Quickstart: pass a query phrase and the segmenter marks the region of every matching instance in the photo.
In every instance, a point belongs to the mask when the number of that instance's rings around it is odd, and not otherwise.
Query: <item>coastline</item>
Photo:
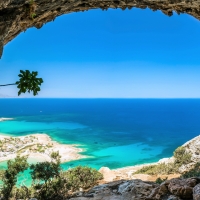
[[[31,138],[35,138],[33,142],[29,142],[25,144],[21,147],[17,149],[18,152],[24,149],[25,149],[25,152],[20,152],[21,157],[22,156],[28,156],[28,160],[33,160],[37,162],[50,161],[51,161],[50,155],[52,151],[53,152],[59,151],[59,153],[61,157],[61,163],[83,159],[88,157],[80,154],[85,151],[83,148],[77,147],[79,145],[73,144],[61,144],[58,142],[53,140],[49,135],[45,134],[36,133],[23,136],[17,136],[17,137],[10,135],[0,133],[0,141],[4,140],[8,140],[12,138],[12,140],[17,140],[15,139],[21,140],[23,141]],[[104,181],[106,181],[112,179],[112,180],[117,179],[129,179],[134,178],[133,173],[138,170],[145,166],[154,165],[159,163],[159,160],[158,162],[148,163],[135,165],[133,166],[128,166],[111,170],[107,167],[101,167],[100,171],[105,175]],[[45,152],[41,152],[35,151],[36,152],[31,152],[26,148],[32,146],[37,145],[41,143],[44,147],[48,145],[48,147]],[[8,160],[13,159],[19,154],[16,152],[7,152],[7,156],[2,156],[2,152],[0,150],[0,162],[8,161]],[[145,181],[146,179],[146,175],[145,175]]]
[[[112,169],[112,170],[107,167],[101,167],[99,170],[99,172],[103,174],[104,178],[101,182],[103,184],[114,181],[124,180],[128,180],[139,179],[143,181],[156,181],[157,178],[160,178],[165,179],[165,178],[169,179],[176,178],[180,177],[180,174],[159,175],[138,174],[134,174],[134,172],[135,172],[146,166],[156,165],[159,164],[162,159],[157,162],[152,163],[142,164],[131,166],[114,169]]]
[[[180,177],[182,173],[187,172],[192,169],[195,165],[195,164],[200,162],[200,157],[199,153],[200,151],[199,147],[200,141],[200,135],[198,135],[193,138],[182,145],[179,147],[184,147],[185,149],[184,151],[188,153],[191,157],[189,163],[183,164],[179,167],[179,171],[175,174],[161,175],[156,175],[138,174],[134,174],[134,172],[135,172],[143,167],[148,166],[155,165],[163,163],[166,164],[173,163],[175,160],[174,156],[167,158],[163,158],[157,161],[158,162],[144,164],[126,167],[111,170],[107,167],[102,167],[99,171],[105,176],[104,181],[107,182],[111,181],[124,179],[128,180],[135,179],[140,179],[144,181],[155,181],[158,177],[161,178],[167,178],[169,179],[176,178]]]
[[[4,121],[13,120],[15,118],[0,118],[0,122]]]
[[[87,158],[88,157],[80,154],[85,151],[83,148],[79,148],[77,144],[61,144],[58,142],[53,140],[49,135],[45,134],[41,134],[37,133],[24,136],[20,136],[16,137],[9,134],[0,133],[0,140],[9,139],[9,138],[25,140],[29,137],[35,137],[36,139],[31,143],[30,141],[23,146],[18,148],[16,152],[8,151],[8,155],[2,156],[1,147],[0,145],[0,162],[6,161],[12,159],[16,157],[19,150],[20,155],[27,156],[28,154],[28,159],[36,161],[36,162],[49,161],[51,160],[50,156],[53,151],[59,151],[61,158],[61,163]],[[150,163],[139,164],[132,166],[127,166],[111,170],[107,167],[101,167],[100,172],[105,176],[104,180],[105,182],[124,179],[130,180],[131,179],[140,179],[144,181],[149,181],[156,180],[157,176],[152,176],[145,174],[135,174],[133,173],[145,166],[155,165],[163,162],[167,162],[172,158],[163,158],[156,162]],[[42,152],[38,152],[41,148],[37,149],[33,149],[39,144],[42,145]],[[13,118],[0,118],[0,122],[8,120],[13,120]],[[168,175],[168,178],[173,178],[179,176],[178,174]],[[34,151],[27,149],[31,146]],[[20,152],[24,149],[25,151]],[[43,147],[48,147],[44,149]],[[195,138],[194,139],[198,138],[198,136]]]
[[[41,134],[37,133],[35,134],[31,134],[29,135],[16,137],[0,134],[0,145],[1,143],[0,149],[1,147],[0,156],[0,162],[6,161],[12,159],[13,159],[19,154],[23,156],[28,156],[28,159],[33,159],[39,161],[39,162],[44,161],[49,161],[51,160],[50,156],[52,152],[56,152],[58,151],[61,157],[61,163],[86,158],[86,156],[80,154],[81,152],[85,152],[83,148],[76,147],[78,146],[74,144],[72,145],[61,144],[57,142],[52,140],[51,137],[46,134]]]

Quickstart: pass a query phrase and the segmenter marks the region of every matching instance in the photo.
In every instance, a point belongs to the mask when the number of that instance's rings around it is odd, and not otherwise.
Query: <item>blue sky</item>
[[[40,30],[32,28],[21,34],[11,42],[5,46],[3,57],[0,61],[0,84],[12,83],[18,80],[17,75],[20,69],[27,69],[39,72],[39,76],[44,79],[44,83],[38,97],[96,98],[200,98],[200,41],[199,37],[200,33],[200,22],[194,18],[186,14],[178,15],[175,13],[171,18],[158,11],[154,12],[148,9],[117,10],[109,9],[108,11],[92,10],[85,12],[73,13],[58,17],[56,20],[43,26]],[[13,97],[17,97],[17,89],[14,85],[6,88],[0,87],[0,97],[8,96]],[[30,95],[23,95],[20,97],[33,97]]]

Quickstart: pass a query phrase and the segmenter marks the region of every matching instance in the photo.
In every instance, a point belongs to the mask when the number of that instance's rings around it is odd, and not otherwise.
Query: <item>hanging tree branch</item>
[[[24,70],[20,70],[20,74],[18,75],[20,78],[18,82],[10,84],[0,85],[0,87],[2,86],[6,86],[17,85],[18,90],[19,88],[18,95],[18,96],[22,93],[30,92],[32,91],[34,96],[37,95],[40,90],[41,84],[43,83],[43,79],[41,78],[37,78],[38,72],[31,72],[28,70],[22,71]]]
[[[12,83],[14,84],[10,84],[0,85],[0,87],[5,86],[16,85],[16,83]]]

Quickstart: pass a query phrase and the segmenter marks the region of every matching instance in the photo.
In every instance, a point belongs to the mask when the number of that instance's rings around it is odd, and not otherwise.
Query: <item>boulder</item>
[[[151,193],[148,197],[147,200],[159,200],[164,196],[165,196],[169,195],[168,184],[169,186],[169,181],[166,181],[164,182],[159,186],[153,189]]]
[[[200,184],[197,184],[193,189],[193,199],[196,200],[200,200]]]
[[[139,180],[136,180],[128,181],[124,183],[119,186],[118,193],[122,195],[123,199],[127,199],[142,200],[149,196],[154,188],[155,188],[155,185],[149,182],[144,182],[138,179]]]
[[[193,186],[194,188],[197,183],[197,180],[192,178],[187,178],[189,179],[174,179],[170,180],[168,187],[168,189],[170,193],[183,199],[192,199],[193,195]]]
[[[172,195],[171,195],[166,199],[169,200],[180,200],[180,198],[176,196]]]
[[[76,197],[69,199],[72,200],[145,200],[156,186],[158,186],[158,185],[151,182],[144,182],[140,180],[136,180],[126,181],[122,180],[120,181],[115,181],[111,183],[100,185],[93,188],[86,193],[81,197]]]

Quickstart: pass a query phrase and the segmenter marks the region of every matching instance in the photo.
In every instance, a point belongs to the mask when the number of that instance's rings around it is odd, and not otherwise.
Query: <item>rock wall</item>
[[[3,52],[3,46],[17,36],[20,32],[24,31],[30,27],[41,28],[44,24],[53,20],[58,16],[67,13],[82,11],[86,11],[92,9],[100,8],[103,10],[110,8],[116,9],[117,8],[126,9],[130,9],[134,7],[140,8],[144,9],[148,7],[154,11],[157,10],[161,10],[165,14],[171,16],[175,10],[178,13],[187,13],[199,19],[200,19],[200,0],[0,0],[0,58]]]

